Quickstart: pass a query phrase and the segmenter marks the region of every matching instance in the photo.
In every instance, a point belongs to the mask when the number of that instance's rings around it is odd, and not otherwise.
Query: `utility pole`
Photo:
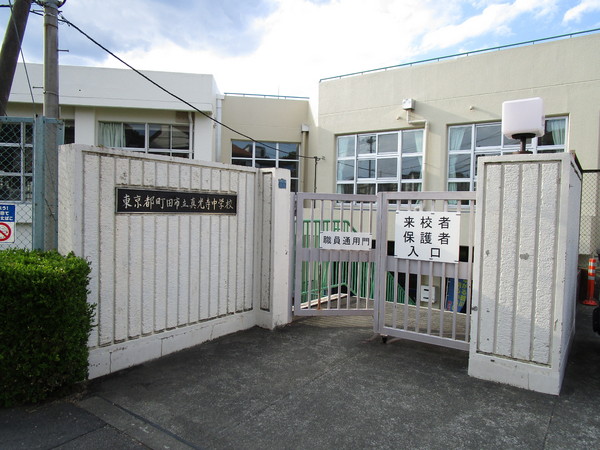
[[[58,7],[63,5],[64,1],[52,0],[44,0],[44,94],[43,115],[47,118],[59,119],[59,93],[58,60]]]
[[[5,36],[0,53],[0,116],[6,116],[6,112],[8,100],[11,90],[19,54],[25,31],[32,0],[15,0],[5,32]]]
[[[59,81],[58,50],[58,8],[64,4],[66,0],[38,0],[37,3],[44,5],[44,92],[43,117],[36,119],[36,136],[34,150],[33,216],[33,248],[43,250],[57,249],[58,243],[58,147],[62,142],[62,134],[59,125]]]

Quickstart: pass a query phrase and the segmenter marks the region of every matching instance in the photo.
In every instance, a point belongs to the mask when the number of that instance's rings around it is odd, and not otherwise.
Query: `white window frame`
[[[250,163],[250,167],[257,167],[257,161],[259,165],[261,161],[270,161],[275,163],[274,167],[279,168],[283,165],[292,163],[296,165],[296,176],[291,177],[291,191],[296,193],[299,188],[300,170],[301,170],[300,159],[300,143],[294,142],[280,142],[260,141],[256,142],[246,140],[232,139],[231,145],[232,150],[234,143],[242,143],[251,146],[252,152],[251,157],[247,157],[233,156],[232,152],[231,161],[235,166],[235,161],[246,161]],[[262,144],[264,144],[275,153],[275,158],[261,158],[256,156],[256,148]],[[292,145],[296,146],[296,158],[294,159],[286,158],[288,151],[281,148],[288,145]]]
[[[448,142],[447,146],[448,152],[447,189],[450,191],[458,190],[463,191],[472,191],[476,190],[477,171],[477,158],[480,156],[488,156],[508,154],[520,151],[520,142],[513,139],[509,139],[501,135],[501,145],[483,146],[477,146],[476,138],[478,129],[490,126],[501,127],[501,122],[492,122],[488,123],[477,123],[448,126]],[[558,116],[554,117],[547,117],[546,122],[554,120],[565,120],[565,135],[564,144],[556,145],[541,145],[541,138],[533,138],[527,140],[526,150],[535,154],[540,153],[549,153],[564,152],[567,147],[569,123],[568,116]],[[464,128],[466,132],[470,132],[471,144],[470,149],[450,150],[453,145],[452,140],[452,129]],[[460,155],[468,155],[469,159],[469,177],[449,177],[452,170],[452,165],[458,162]],[[453,185],[453,183],[469,184],[469,189],[457,189],[458,185]]]
[[[424,128],[400,130],[388,132],[371,132],[347,135],[337,135],[336,140],[336,192],[354,194],[375,194],[381,191],[390,191],[384,187],[391,184],[397,184],[397,191],[421,191],[423,184],[423,148]],[[419,166],[420,178],[402,178],[403,163],[407,165],[410,158],[420,158]],[[420,135],[420,148],[413,152],[403,152],[403,142],[411,132]],[[395,159],[396,169],[396,176],[379,176],[379,166],[380,160]],[[397,148],[389,152],[379,151],[379,144],[381,136],[397,135]],[[360,162],[374,160],[374,177],[359,177],[358,170]],[[374,151],[367,153],[359,154],[359,140],[366,137],[374,138]],[[340,155],[340,142],[344,140],[353,140],[354,153],[350,155]],[[339,178],[342,173],[340,169],[343,164],[354,167],[351,179]]]
[[[146,122],[138,122],[126,121],[122,122],[106,121],[100,121],[99,124],[115,124],[120,125],[123,138],[125,140],[125,132],[124,128],[125,124],[134,125],[144,125],[144,147],[126,147],[128,146],[118,147],[129,151],[140,152],[151,154],[155,154],[192,159],[193,155],[192,140],[193,132],[191,123],[168,123]],[[158,148],[150,147],[150,126],[169,126],[169,148]],[[189,135],[187,149],[173,149],[173,127],[184,127],[187,126]],[[99,132],[98,140],[100,141],[101,137]],[[100,146],[104,144],[99,141]]]

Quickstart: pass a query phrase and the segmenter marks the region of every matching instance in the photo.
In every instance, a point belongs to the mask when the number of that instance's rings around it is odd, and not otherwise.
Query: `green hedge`
[[[54,251],[47,252],[20,250],[0,250],[0,405],[9,406],[16,404],[38,402],[57,390],[87,379],[88,355],[87,341],[95,308],[87,303],[87,288],[90,270],[88,262],[71,254],[63,256]]]

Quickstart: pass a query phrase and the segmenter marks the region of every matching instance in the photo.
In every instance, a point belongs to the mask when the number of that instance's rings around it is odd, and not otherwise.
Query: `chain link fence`
[[[600,169],[596,170],[583,170],[582,176],[581,218],[579,252],[582,258],[597,255],[600,249]],[[587,263],[587,259],[585,259],[584,263]]]
[[[32,118],[0,117],[0,205],[14,205],[15,221],[11,234],[11,239],[3,239],[0,234],[0,250],[8,248],[45,249],[57,248],[57,203],[58,161],[58,145],[62,144],[63,136],[63,129],[61,121],[40,117]]]

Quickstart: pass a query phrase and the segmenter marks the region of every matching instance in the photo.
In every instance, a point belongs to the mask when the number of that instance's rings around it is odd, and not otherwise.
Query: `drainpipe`
[[[308,140],[309,126],[302,123],[301,128],[301,145],[300,152],[299,156],[302,155],[307,155],[308,151]],[[298,192],[303,192],[304,178],[303,173],[301,177],[300,171],[301,167],[299,167],[298,180]],[[316,165],[317,163],[315,159],[314,188],[314,192],[316,192]],[[299,164],[303,160],[299,157]]]
[[[222,123],[222,104],[225,97],[221,94],[216,94],[216,119],[219,123],[216,123],[215,142],[215,162],[222,162],[222,126],[219,124]]]
[[[423,190],[426,185],[427,173],[425,169],[427,158],[427,146],[428,138],[429,124],[428,120],[423,119],[417,120],[411,120],[410,116],[410,112],[408,109],[406,112],[406,120],[408,124],[414,127],[423,127],[423,165],[422,182]]]

